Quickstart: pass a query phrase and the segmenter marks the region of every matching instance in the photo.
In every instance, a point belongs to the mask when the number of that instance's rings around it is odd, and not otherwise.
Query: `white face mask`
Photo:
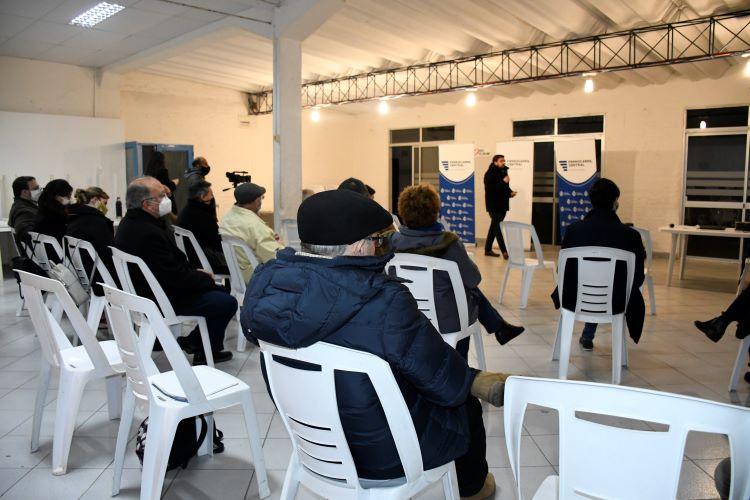
[[[163,217],[172,212],[172,204],[171,199],[165,196],[161,201],[159,204],[159,217]]]
[[[58,197],[59,202],[64,206],[70,205],[71,201],[72,200],[68,197]]]
[[[30,197],[32,201],[38,201],[42,191],[39,187],[33,190],[30,190]]]

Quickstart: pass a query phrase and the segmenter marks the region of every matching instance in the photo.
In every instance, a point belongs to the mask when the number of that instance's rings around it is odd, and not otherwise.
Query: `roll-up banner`
[[[439,174],[441,206],[441,216],[445,218],[453,232],[457,234],[463,243],[475,244],[475,194],[474,161],[474,144],[448,144],[439,146]]]
[[[504,155],[510,179],[510,187],[519,194],[510,199],[510,208],[504,220],[520,222],[528,224],[532,223],[533,172],[534,150],[534,141],[509,141],[507,142],[497,142],[496,147],[496,153]]]
[[[596,166],[595,143],[594,139],[584,139],[586,140],[563,141],[554,141],[557,180],[560,233],[564,237],[566,228],[573,223],[582,219],[590,209],[589,190],[598,177]]]

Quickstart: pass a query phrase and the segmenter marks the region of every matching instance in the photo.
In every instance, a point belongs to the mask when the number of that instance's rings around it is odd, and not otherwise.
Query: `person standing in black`
[[[504,219],[509,209],[509,199],[518,194],[510,188],[508,170],[505,164],[505,159],[503,155],[498,154],[493,156],[493,160],[484,176],[485,197],[486,209],[491,219],[485,246],[485,256],[500,257],[491,249],[496,238],[504,259],[508,260],[508,254],[500,227],[500,224]]]

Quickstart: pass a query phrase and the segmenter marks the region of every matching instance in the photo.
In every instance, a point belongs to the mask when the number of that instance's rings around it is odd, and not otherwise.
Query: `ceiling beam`
[[[344,0],[289,0],[273,11],[273,25],[274,35],[302,42],[318,29],[322,24],[344,6]]]

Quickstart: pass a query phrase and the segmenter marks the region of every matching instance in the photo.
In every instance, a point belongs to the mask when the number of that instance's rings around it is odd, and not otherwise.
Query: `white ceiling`
[[[303,80],[314,80],[427,61],[435,61],[496,50],[685,19],[750,8],[750,0],[346,0],[346,4],[303,43]],[[0,54],[93,67],[106,66],[222,19],[223,15],[155,0],[117,0],[127,8],[91,30],[68,25],[68,21],[94,4],[99,0],[0,0]],[[272,85],[272,48],[270,40],[232,27],[207,38],[194,40],[182,50],[173,48],[155,63],[153,57],[139,70],[241,90],[252,91]],[[676,74],[695,79],[721,76],[734,62],[723,60],[707,63],[686,64],[606,75],[608,80],[642,84],[661,82]],[[186,3],[232,14],[246,12],[249,7],[270,21],[273,5],[283,0],[181,0]],[[532,88],[545,92],[567,91],[573,83],[568,78],[538,83]]]

